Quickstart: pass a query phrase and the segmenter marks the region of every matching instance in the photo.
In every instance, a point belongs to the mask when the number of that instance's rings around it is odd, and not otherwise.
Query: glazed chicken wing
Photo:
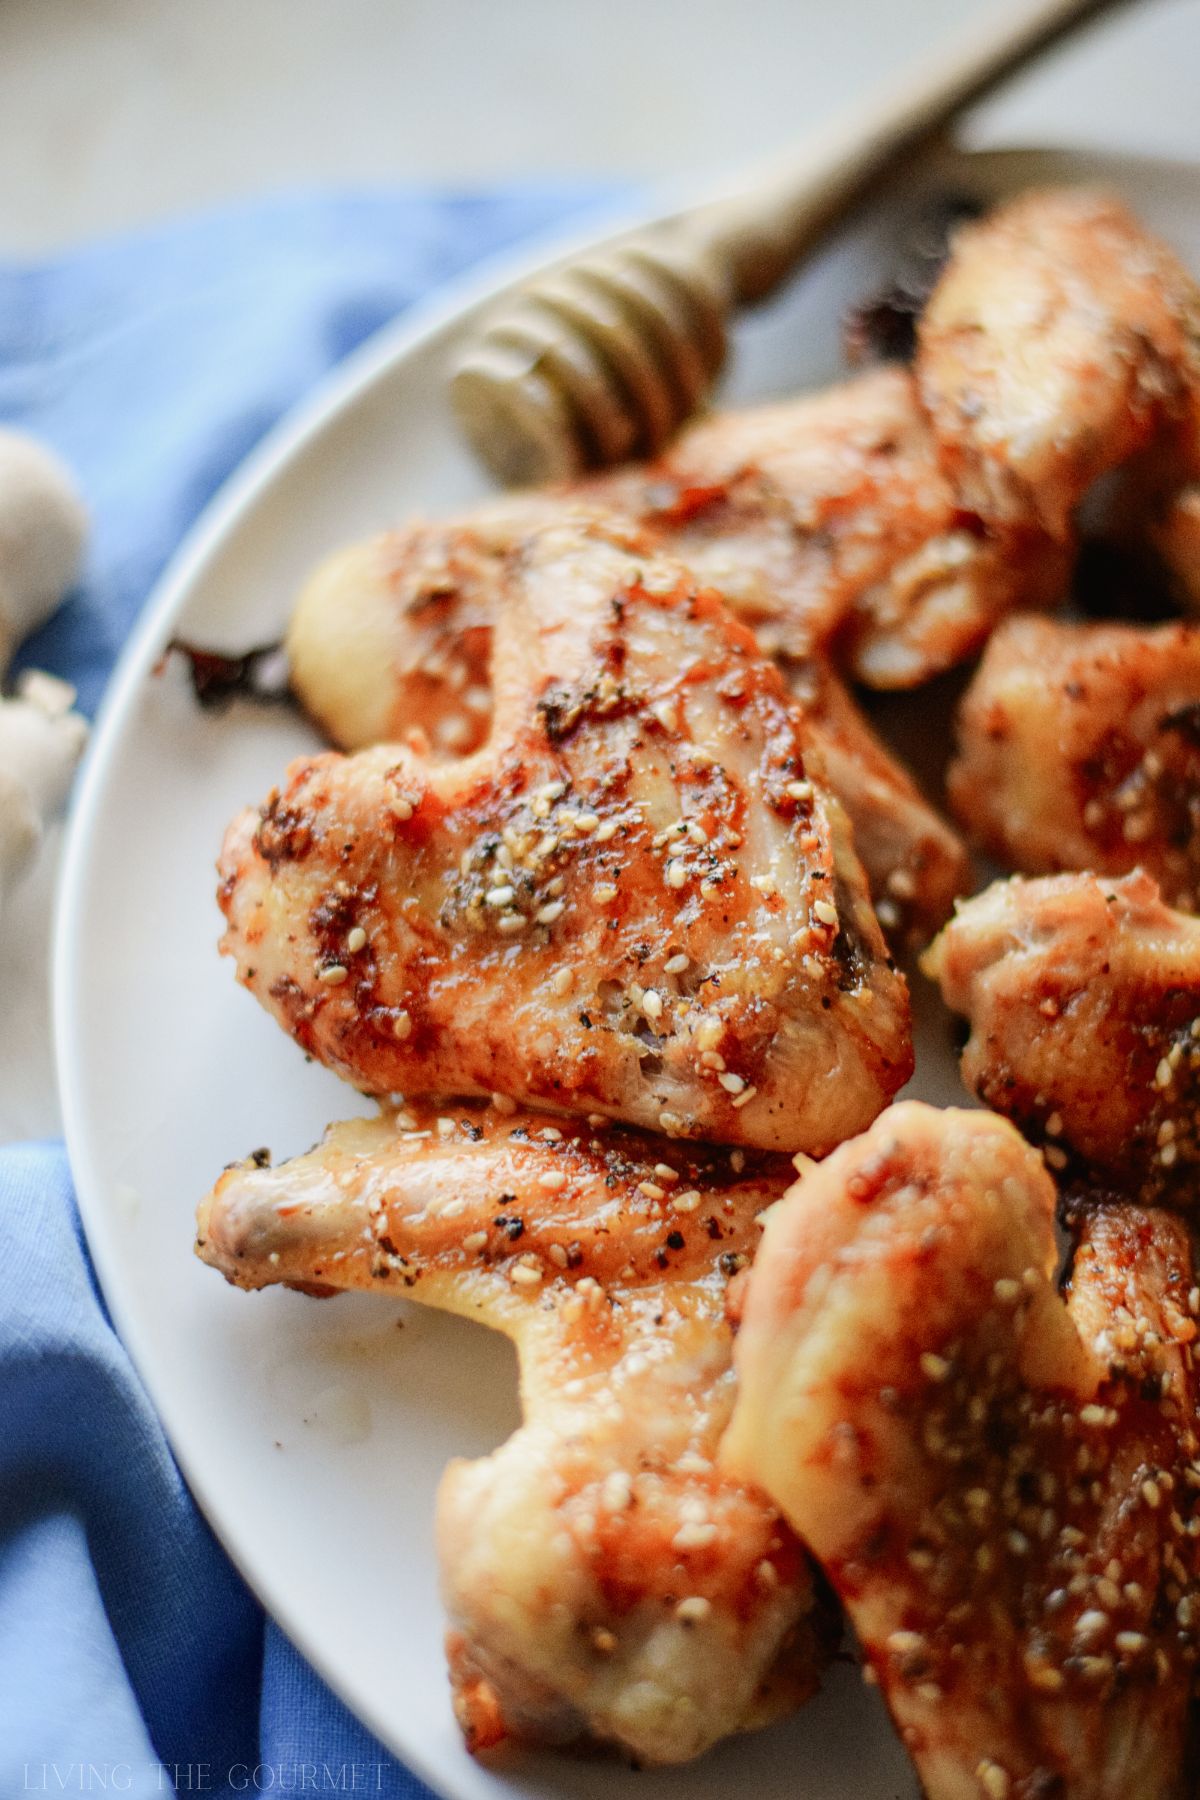
[[[1143,1199],[1192,1205],[1200,1155],[1200,922],[1165,907],[1151,878],[1141,873],[1110,881],[1085,874],[1001,882],[964,904],[924,958],[927,972],[940,982],[945,1003],[968,1019],[972,1030],[961,1063],[965,1082],[986,1103],[1013,1120],[1064,1177]]]
[[[869,1122],[912,1069],[907,987],[889,962],[842,811],[807,764],[810,737],[775,670],[713,594],[624,528],[577,521],[533,533],[511,554],[508,592],[494,632],[492,733],[476,755],[438,765],[400,745],[300,760],[262,810],[244,813],[229,830],[220,867],[226,951],[237,959],[239,976],[309,1052],[369,1092],[493,1093],[605,1114],[674,1134],[820,1153]]]
[[[947,782],[956,812],[991,856],[1025,873],[1086,869],[1105,874],[1123,874],[1140,865],[1155,877],[1168,903],[1192,911],[1200,904],[1200,627],[1174,625],[1157,628],[1072,624],[1029,617],[1010,620],[995,633],[959,710],[957,752]]]
[[[1003,1119],[902,1103],[808,1174],[771,1216],[751,1278],[736,1356],[740,1395],[721,1460],[740,1476],[762,1484],[815,1554],[845,1604],[930,1800],[1181,1800],[1200,1616],[1197,1576],[1198,1488],[1192,1258],[1185,1227],[1169,1215],[1119,1205],[1086,1214],[1063,1303],[1056,1284],[1055,1189],[1039,1158]]]
[[[492,629],[510,582],[506,552],[539,516],[537,501],[502,501],[458,525],[417,525],[385,534],[336,554],[317,569],[298,599],[289,630],[288,653],[295,690],[338,749],[355,750],[383,741],[404,742],[435,758],[469,754],[480,748],[490,731]],[[954,898],[972,885],[964,846],[876,735],[839,678],[820,660],[781,659],[785,682],[804,709],[814,747],[831,789],[847,811],[877,910],[891,937],[900,942],[925,941],[949,915]],[[556,503],[547,503],[545,517],[553,519]]]
[[[759,1213],[782,1194],[794,1172],[786,1158],[670,1145],[637,1134],[458,1104],[334,1126],[317,1150],[274,1169],[244,1163],[228,1170],[199,1211],[198,1253],[243,1288],[282,1282],[309,1288],[389,1291],[490,1324],[517,1343],[525,1424],[491,1457],[450,1465],[438,1496],[438,1532],[456,1709],[470,1745],[479,1749],[505,1736],[561,1743],[583,1737],[617,1744],[649,1763],[690,1759],[728,1733],[763,1723],[813,1692],[829,1622],[816,1607],[805,1553],[759,1493],[715,1468],[716,1446],[733,1404],[732,1333],[724,1313],[727,1283],[757,1247]]]
[[[994,523],[1037,523],[1056,540],[1069,540],[1074,512],[1096,480],[1138,459],[1143,506],[1196,470],[1197,397],[1200,392],[1200,304],[1195,283],[1176,257],[1113,198],[1081,188],[1028,192],[956,234],[949,263],[919,323],[917,369],[920,393],[942,451],[944,468],[962,503]]]

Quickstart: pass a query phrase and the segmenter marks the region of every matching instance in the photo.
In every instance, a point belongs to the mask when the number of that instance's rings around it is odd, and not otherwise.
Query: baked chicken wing
[[[562,1743],[581,1738],[612,1742],[650,1763],[693,1758],[727,1733],[761,1724],[813,1692],[831,1623],[815,1602],[807,1557],[767,1500],[714,1466],[717,1443],[733,1405],[732,1332],[725,1315],[727,1284],[757,1248],[760,1213],[783,1193],[794,1171],[786,1158],[675,1145],[620,1130],[457,1104],[337,1125],[310,1154],[274,1169],[248,1162],[228,1170],[199,1210],[198,1254],[238,1285],[389,1291],[484,1322],[512,1337],[519,1351],[524,1425],[491,1457],[449,1466],[438,1499],[438,1536],[456,1709],[469,1743],[479,1749],[506,1737]]]
[[[917,371],[920,394],[942,452],[944,469],[962,503],[994,523],[1037,523],[1057,541],[1068,541],[1076,508],[1098,479],[1140,459],[1137,481],[1145,505],[1196,471],[1197,396],[1200,392],[1200,301],[1194,281],[1174,255],[1113,197],[1085,189],[1030,191],[955,234],[951,257],[918,325]]]
[[[965,1082],[987,1104],[1016,1122],[1062,1177],[1151,1202],[1193,1203],[1200,1152],[1200,921],[1165,907],[1151,877],[1141,873],[1110,881],[1087,874],[999,882],[963,905],[926,955],[924,967],[939,982],[946,1003],[971,1023],[961,1068]]]
[[[724,593],[771,650],[829,657],[872,687],[905,688],[926,680],[977,651],[998,619],[1020,606],[1034,607],[1059,600],[1067,580],[1063,553],[1033,521],[996,524],[966,505],[939,466],[939,452],[908,370],[886,366],[816,394],[739,413],[717,414],[688,428],[659,462],[620,469],[576,489],[654,527],[676,554]]]
[[[907,987],[888,959],[841,808],[825,791],[801,711],[788,700],[777,673],[715,595],[625,527],[575,521],[532,533],[513,551],[494,637],[492,732],[476,755],[438,764],[401,745],[300,760],[261,810],[247,811],[230,827],[220,865],[226,952],[236,958],[240,978],[309,1052],[370,1093],[492,1093],[612,1116],[672,1134],[820,1153],[867,1124],[908,1076],[912,1064]]]
[[[299,597],[289,629],[288,652],[294,687],[336,747],[352,751],[383,741],[403,742],[434,758],[471,754],[485,742],[492,724],[491,660],[493,624],[512,580],[507,560],[513,544],[541,517],[552,519],[559,503],[501,501],[457,525],[413,525],[338,552],[315,571]],[[955,897],[972,886],[966,849],[875,733],[844,685],[824,661],[784,658],[780,660],[787,686],[801,705],[830,787],[847,812],[880,919],[895,942],[925,941],[949,915]]]
[[[992,857],[1027,874],[1086,869],[1105,874],[1124,874],[1139,866],[1154,876],[1169,903],[1189,911],[1200,905],[1200,626],[1173,625],[1152,629],[1113,625],[1084,625],[1024,617],[1007,621],[994,635],[959,710],[957,755],[950,768],[947,785],[957,814]]]
[[[903,1103],[807,1174],[771,1216],[750,1281],[736,1355],[740,1394],[721,1460],[735,1473],[764,1487],[817,1557],[843,1601],[931,1800],[1182,1800],[1189,1710],[1200,1629],[1196,1539],[1200,1529],[1193,1265],[1186,1230],[1173,1216],[1117,1204],[1085,1215],[1063,1299],[1056,1284],[1055,1189],[1039,1157],[998,1117]]]

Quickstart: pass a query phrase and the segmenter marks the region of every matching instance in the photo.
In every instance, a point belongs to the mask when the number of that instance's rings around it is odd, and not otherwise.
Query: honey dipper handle
[[[810,138],[799,150],[732,195],[704,206],[690,217],[685,228],[689,240],[712,257],[725,276],[732,299],[745,303],[765,296],[792,269],[834,219],[892,160],[932,137],[957,114],[1057,40],[1122,0],[1003,0],[999,7],[914,69],[874,90],[853,110]]]

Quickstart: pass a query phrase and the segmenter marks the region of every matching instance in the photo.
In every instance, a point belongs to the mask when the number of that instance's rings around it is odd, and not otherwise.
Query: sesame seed
[[[591,1634],[591,1642],[594,1649],[601,1655],[611,1655],[617,1647],[617,1640],[612,1632],[602,1627],[596,1627]]]
[[[347,935],[346,946],[349,953],[354,954],[362,950],[367,942],[367,933],[361,926],[355,926]]]
[[[578,814],[575,820],[575,829],[583,835],[589,835],[596,831],[600,824],[599,818],[595,813],[588,812]]]
[[[643,994],[641,1002],[641,1010],[646,1018],[651,1021],[655,1021],[662,1017],[663,1009],[663,1003],[661,997],[655,989],[647,989]]]
[[[610,903],[617,898],[618,890],[616,886],[611,884],[599,884],[593,890],[593,895],[598,904],[605,905]]]
[[[736,1148],[730,1152],[730,1163],[731,1167],[735,1173],[741,1174],[745,1167],[745,1153],[741,1148]]]
[[[916,1654],[924,1650],[926,1640],[920,1633],[910,1630],[896,1630],[889,1634],[886,1643],[888,1649],[893,1655],[906,1656]]]
[[[478,1230],[465,1237],[462,1244],[463,1249],[469,1253],[475,1253],[485,1248],[487,1243],[487,1232]]]
[[[672,1540],[673,1548],[682,1551],[706,1548],[714,1542],[718,1534],[716,1525],[710,1522],[702,1523],[688,1521],[677,1530]]]
[[[693,1188],[672,1196],[672,1205],[677,1212],[690,1213],[698,1207],[701,1201],[701,1193]]]
[[[1178,1146],[1173,1142],[1167,1142],[1160,1151],[1159,1156],[1160,1164],[1165,1167],[1170,1167],[1175,1163],[1178,1153]]]
[[[1065,1152],[1059,1147],[1055,1145],[1046,1145],[1043,1149],[1043,1154],[1046,1162],[1051,1168],[1060,1171],[1066,1168],[1069,1160]]]
[[[683,1131],[684,1121],[681,1115],[670,1109],[661,1109],[659,1116],[659,1124],[662,1131],[668,1135],[676,1135]]]
[[[751,1085],[733,1099],[732,1103],[735,1110],[740,1110],[754,1099],[758,1091],[757,1086]]]
[[[1157,1482],[1152,1478],[1146,1478],[1141,1485],[1141,1492],[1144,1499],[1151,1508],[1157,1508],[1161,1500],[1161,1490]]]
[[[521,931],[526,927],[527,921],[523,914],[515,913],[505,913],[497,922],[497,929],[503,933],[510,934]]]
[[[444,1139],[450,1138],[456,1134],[456,1127],[455,1122],[451,1117],[441,1116],[436,1119],[436,1128],[438,1136]]]
[[[548,802],[552,802],[562,797],[566,791],[566,783],[560,780],[554,780],[545,784],[539,791],[538,797]]]
[[[769,897],[777,891],[777,885],[774,877],[768,873],[755,875],[750,878],[750,885],[760,892]]]
[[[993,1292],[997,1300],[1003,1305],[1013,1305],[1019,1300],[1021,1289],[1019,1281],[1009,1278],[998,1278],[993,1285]]]
[[[678,1620],[685,1624],[699,1623],[708,1618],[712,1610],[710,1601],[702,1596],[689,1596],[679,1602],[676,1608],[675,1615]]]
[[[509,1270],[509,1278],[513,1284],[524,1287],[532,1287],[540,1285],[543,1277],[541,1268],[536,1265],[526,1262],[518,1262]]]
[[[552,924],[561,916],[565,909],[565,900],[554,900],[540,907],[536,914],[537,922],[544,925]]]
[[[1126,1654],[1135,1655],[1144,1650],[1148,1647],[1148,1639],[1144,1634],[1134,1631],[1123,1631],[1116,1634],[1114,1641],[1117,1650]]]
[[[602,843],[611,841],[617,834],[619,827],[617,821],[612,819],[606,819],[598,825],[595,833],[596,841]]]
[[[551,987],[555,994],[561,997],[566,995],[574,984],[574,971],[568,967],[561,967],[554,972],[551,978]]]
[[[664,965],[664,973],[668,975],[676,975],[684,972],[689,967],[689,959],[686,954],[680,953],[668,959]]]
[[[638,1183],[638,1191],[651,1199],[658,1200],[665,1198],[665,1189],[658,1184],[644,1180]]]
[[[655,1166],[654,1172],[658,1179],[667,1184],[673,1184],[680,1179],[678,1171],[659,1161]]]
[[[1079,1418],[1084,1425],[1093,1426],[1103,1425],[1107,1422],[1108,1414],[1106,1407],[1090,1403],[1081,1408]]]
[[[919,1363],[922,1371],[928,1379],[939,1383],[945,1381],[951,1373],[951,1365],[948,1360],[930,1351],[921,1353]]]
[[[1163,1088],[1170,1086],[1173,1079],[1173,1070],[1170,1062],[1165,1056],[1158,1063],[1155,1075],[1155,1082],[1158,1087]]]
[[[558,1267],[564,1269],[570,1265],[567,1251],[563,1246],[557,1243],[550,1243],[547,1252],[551,1261]]]
[[[488,890],[484,897],[488,905],[499,908],[508,907],[515,897],[515,891],[511,885],[501,885]]]
[[[686,885],[688,878],[688,873],[684,864],[678,860],[673,860],[667,863],[665,878],[669,887],[677,890]]]
[[[1053,1137],[1061,1135],[1063,1128],[1063,1120],[1060,1112],[1054,1111],[1048,1117],[1045,1123],[1046,1134]]]
[[[710,1016],[702,1019],[696,1029],[695,1034],[695,1042],[700,1051],[714,1050],[722,1035],[722,1025],[719,1019]]]
[[[1077,1635],[1090,1638],[1101,1635],[1109,1628],[1110,1622],[1108,1614],[1097,1609],[1090,1609],[1083,1612],[1076,1622],[1075,1628]]]
[[[559,1191],[567,1185],[567,1177],[563,1172],[555,1170],[548,1170],[541,1173],[538,1177],[538,1186],[547,1191]]]
[[[1006,1769],[1000,1768],[1000,1764],[985,1757],[975,1772],[983,1791],[988,1795],[988,1800],[1007,1800],[1010,1784]]]
[[[496,1112],[505,1116],[510,1116],[517,1111],[516,1101],[505,1095],[497,1092],[491,1095],[491,1103]]]
[[[322,984],[330,986],[340,985],[348,979],[349,971],[343,965],[333,964],[319,970],[317,978]]]
[[[401,1010],[396,1014],[392,1024],[392,1034],[398,1040],[402,1041],[411,1035],[413,1024],[410,1014],[405,1010]]]
[[[813,915],[822,923],[831,927],[836,927],[838,923],[838,914],[835,906],[830,902],[823,900],[817,900],[813,906]]]
[[[605,1479],[602,1491],[604,1505],[610,1510],[617,1511],[626,1510],[633,1502],[633,1486],[631,1477],[626,1471],[614,1470]]]
[[[806,801],[812,797],[813,789],[811,781],[793,780],[786,784],[785,792],[791,798],[800,802]]]
[[[733,1095],[740,1094],[746,1086],[744,1078],[734,1072],[723,1072],[718,1078],[720,1085],[728,1092]]]

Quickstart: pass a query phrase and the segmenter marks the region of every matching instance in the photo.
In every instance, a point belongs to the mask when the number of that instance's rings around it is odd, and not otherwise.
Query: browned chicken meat
[[[917,369],[920,394],[942,451],[943,466],[962,503],[993,522],[1037,523],[1056,540],[1068,541],[1076,508],[1098,479],[1134,462],[1143,505],[1150,505],[1196,471],[1197,396],[1200,392],[1200,304],[1195,283],[1176,257],[1115,198],[1084,189],[1031,191],[955,234],[952,255],[919,324]]]
[[[822,1153],[870,1121],[912,1070],[907,987],[887,957],[842,810],[824,789],[801,711],[788,700],[778,674],[716,596],[627,528],[577,521],[531,533],[511,555],[508,591],[494,631],[492,732],[476,755],[438,764],[400,745],[300,760],[261,810],[245,812],[229,830],[220,865],[226,948],[246,985],[310,1053],[371,1093],[493,1093],[608,1115],[676,1135]]]
[[[619,1129],[458,1104],[337,1125],[310,1154],[274,1169],[247,1163],[228,1170],[199,1210],[198,1254],[238,1285],[388,1291],[492,1325],[518,1346],[524,1425],[491,1457],[449,1466],[438,1499],[438,1532],[456,1709],[470,1745],[480,1749],[504,1737],[561,1743],[583,1738],[613,1743],[652,1763],[685,1761],[730,1732],[761,1725],[814,1691],[831,1621],[815,1602],[807,1557],[767,1500],[714,1464],[734,1394],[726,1287],[757,1246],[760,1214],[784,1192],[794,1173],[787,1158],[675,1145]]]
[[[1200,904],[1200,626],[1172,625],[1157,628],[1072,624],[1025,616],[1006,623],[995,633],[959,710],[957,752],[947,782],[955,810],[984,849],[1003,863],[1026,873],[1087,869],[1117,875],[1139,866],[1152,873],[1170,904],[1192,911]]]
[[[1063,1301],[1056,1282],[1055,1189],[1039,1157],[998,1117],[902,1103],[808,1174],[771,1215],[750,1281],[736,1356],[740,1395],[721,1459],[734,1473],[763,1486],[814,1552],[843,1601],[931,1800],[1181,1800],[1200,1624],[1196,1545],[1200,1527],[1193,1265],[1186,1229],[1170,1215],[1118,1204],[1085,1213]]]
[[[998,619],[1017,607],[1050,604],[1061,597],[1067,572],[1063,555],[1036,524],[1019,521],[996,526],[966,505],[939,468],[939,453],[908,371],[888,366],[822,392],[740,413],[720,414],[689,427],[659,462],[620,469],[575,490],[651,525],[698,574],[720,588],[771,650],[830,656],[867,684],[882,688],[912,687],[977,651]]]
[[[1164,906],[1152,878],[1140,873],[1112,881],[1086,874],[1000,882],[965,904],[926,955],[925,968],[939,982],[947,1004],[971,1023],[962,1065],[964,1082],[985,1102],[1015,1121],[1063,1177],[1152,1202],[1193,1204],[1200,1154],[1200,922]]]
[[[478,751],[490,732],[492,626],[511,584],[510,559],[513,546],[541,518],[589,516],[558,503],[508,502],[481,509],[470,521],[448,526],[417,525],[382,535],[335,555],[318,568],[300,595],[289,629],[288,650],[294,683],[308,710],[339,749],[356,750],[383,741],[399,741],[436,758]],[[971,888],[970,862],[960,841],[883,744],[832,669],[819,660],[782,659],[785,681],[804,708],[815,752],[849,817],[880,919],[897,942],[925,941],[949,915],[955,897]]]

